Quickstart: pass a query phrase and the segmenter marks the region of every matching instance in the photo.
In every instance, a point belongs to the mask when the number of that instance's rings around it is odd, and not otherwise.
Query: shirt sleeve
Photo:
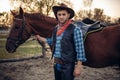
[[[53,39],[51,38],[46,38],[48,45],[52,45]]]
[[[77,54],[77,60],[79,60],[83,62],[87,61],[86,60],[84,47],[83,38],[82,32],[80,28],[81,27],[75,27],[74,32],[74,39],[75,47]]]

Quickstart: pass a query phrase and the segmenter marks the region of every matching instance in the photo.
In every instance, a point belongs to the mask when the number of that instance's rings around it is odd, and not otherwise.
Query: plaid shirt
[[[86,60],[84,48],[83,37],[82,32],[80,28],[81,27],[76,27],[74,30],[74,39],[75,47],[77,54],[77,60],[79,60],[83,62],[87,61]],[[61,47],[60,42],[62,38],[64,33],[60,34],[62,35],[56,37],[56,39],[55,52],[54,57],[59,57],[60,59],[61,55],[61,49],[60,51]],[[52,38],[47,38],[47,43],[50,45],[52,45]]]

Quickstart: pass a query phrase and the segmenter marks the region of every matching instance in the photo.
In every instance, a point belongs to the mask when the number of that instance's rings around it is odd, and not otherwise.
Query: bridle
[[[22,25],[20,27],[20,31],[17,38],[8,37],[7,40],[11,40],[15,41],[15,44],[14,44],[16,47],[27,40],[23,39],[22,35],[24,30],[26,31],[28,35],[32,35],[26,30],[25,25],[26,23],[25,18],[23,15],[23,19],[15,18],[17,20],[22,21]]]

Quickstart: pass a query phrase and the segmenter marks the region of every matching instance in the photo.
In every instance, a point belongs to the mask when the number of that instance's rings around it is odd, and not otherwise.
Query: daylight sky
[[[110,16],[113,17],[120,17],[120,0],[93,0],[92,4],[91,5],[91,9],[98,8],[99,8],[103,9],[105,14]],[[70,1],[74,4],[74,8],[76,11],[80,9],[84,9],[85,7],[83,3],[83,0],[68,0]],[[88,0],[86,0],[86,1],[87,1]]]

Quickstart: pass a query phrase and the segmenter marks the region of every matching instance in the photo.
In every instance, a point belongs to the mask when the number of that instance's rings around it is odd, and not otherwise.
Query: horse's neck
[[[29,21],[28,21],[30,26],[33,28],[31,28],[33,32],[33,34],[38,34],[45,37],[50,37],[53,29],[54,27],[57,23],[58,22],[54,19],[49,17],[45,17],[45,16],[40,14],[40,16],[39,14],[37,18],[34,18],[37,16],[34,16],[35,14],[32,15],[31,13],[30,17],[28,16],[27,16]],[[31,16],[32,16],[32,17],[31,18]]]

